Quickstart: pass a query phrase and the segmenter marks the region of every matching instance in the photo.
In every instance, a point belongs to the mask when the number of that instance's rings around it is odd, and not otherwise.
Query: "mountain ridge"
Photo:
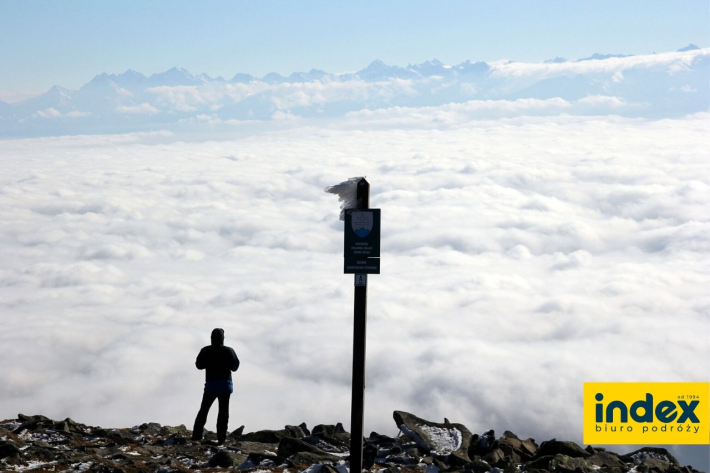
[[[103,80],[110,80],[121,86],[129,79],[150,84],[169,85],[170,80],[184,82],[176,85],[199,85],[205,83],[226,81],[230,83],[260,80],[266,82],[277,80],[287,80],[294,82],[315,81],[324,77],[339,78],[344,80],[366,76],[373,71],[392,72],[409,71],[413,72],[437,70],[468,70],[471,65],[476,65],[480,68],[490,68],[491,63],[484,61],[471,62],[470,58],[457,64],[447,65],[435,58],[417,64],[410,63],[405,66],[389,65],[379,59],[373,60],[365,67],[355,72],[328,73],[322,70],[313,68],[309,71],[294,71],[286,77],[276,72],[270,72],[261,77],[238,71],[231,79],[226,80],[220,76],[213,78],[206,73],[194,75],[184,68],[176,66],[162,72],[154,73],[149,76],[130,68],[122,73],[110,73],[104,72],[96,75],[80,89],[96,81]],[[613,54],[595,53],[587,57],[574,60],[576,62],[614,58],[623,58],[637,56],[633,54]],[[687,46],[679,49],[675,52],[686,52],[704,49],[692,43]],[[543,63],[554,63],[571,62],[563,58],[557,57],[543,61]],[[62,86],[54,85],[45,94],[54,88]],[[419,77],[427,77],[423,73]]]
[[[239,72],[228,80],[203,73],[196,75],[178,66],[147,76],[131,68],[120,74],[100,73],[76,91],[54,86],[42,95],[0,106],[0,137],[36,136],[164,130],[168,127],[216,125],[238,121],[278,121],[284,118],[345,118],[352,112],[442,107],[475,102],[468,110],[473,118],[497,118],[521,113],[532,114],[613,114],[634,117],[672,117],[707,111],[710,98],[710,49],[689,45],[682,51],[636,56],[595,54],[583,60],[570,61],[560,58],[539,63],[465,61],[454,65],[447,65],[436,59],[405,66],[389,65],[378,58],[357,72],[333,73],[313,68],[306,72],[294,72],[287,76],[274,72],[259,77]]]

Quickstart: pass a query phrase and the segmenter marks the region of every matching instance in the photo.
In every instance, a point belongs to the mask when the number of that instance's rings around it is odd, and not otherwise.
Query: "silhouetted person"
[[[198,355],[195,363],[197,368],[206,370],[206,379],[202,403],[194,424],[192,440],[201,440],[203,436],[203,431],[207,418],[209,410],[216,398],[219,404],[217,427],[218,443],[223,444],[226,438],[229,414],[229,399],[233,389],[232,377],[231,373],[239,368],[240,362],[234,350],[230,347],[224,346],[224,330],[216,327],[211,334],[211,345],[203,348]]]

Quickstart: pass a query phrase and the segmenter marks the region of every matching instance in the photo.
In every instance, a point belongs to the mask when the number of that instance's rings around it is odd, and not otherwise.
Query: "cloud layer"
[[[467,61],[457,65],[447,65],[435,60],[405,67],[391,66],[377,60],[358,72],[336,74],[315,70],[283,76],[274,73],[258,78],[240,73],[230,80],[202,75],[195,76],[183,69],[176,68],[148,77],[131,70],[121,74],[100,74],[77,91],[54,87],[41,96],[10,104],[0,102],[0,138],[72,134],[119,133],[162,130],[183,131],[186,122],[194,132],[196,126],[203,132],[228,123],[236,126],[255,121],[290,121],[294,120],[329,121],[351,115],[366,116],[387,113],[394,109],[411,118],[433,109],[443,108],[485,119],[494,119],[502,116],[571,114],[578,115],[615,115],[650,118],[678,118],[692,113],[707,112],[710,97],[710,48],[694,48],[674,52],[622,57],[595,56],[577,61],[557,61],[541,63],[518,63],[504,60],[491,63]]]
[[[352,115],[328,127],[290,126],[243,133],[230,140],[182,142],[170,133],[67,137],[0,141],[4,171],[0,177],[0,304],[4,328],[0,334],[0,417],[37,413],[109,426],[124,426],[149,421],[191,425],[199,403],[203,374],[194,369],[194,358],[214,327],[221,327],[244,363],[236,376],[231,429],[245,423],[248,430],[279,427],[286,423],[349,422],[353,280],[342,273],[342,231],[337,200],[322,189],[354,175],[367,175],[372,185],[371,204],[383,212],[382,275],[370,277],[366,430],[395,434],[390,412],[401,408],[438,421],[445,416],[476,431],[495,428],[541,439],[563,437],[581,441],[581,394],[584,381],[707,381],[710,367],[708,282],[710,175],[707,153],[710,120],[706,113],[673,120],[556,116],[471,121],[472,108],[493,104],[457,105],[411,113],[397,109]],[[551,107],[560,112],[575,104],[562,100],[504,102],[515,113],[531,107]]]

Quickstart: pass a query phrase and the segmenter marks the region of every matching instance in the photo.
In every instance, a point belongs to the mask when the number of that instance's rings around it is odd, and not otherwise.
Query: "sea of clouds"
[[[698,113],[677,118],[654,119],[617,116],[609,97],[592,96],[575,101],[560,98],[503,100],[355,111],[329,122],[294,117],[262,123],[220,123],[220,134],[188,140],[178,131],[0,140],[0,317],[0,418],[37,413],[111,428],[151,421],[191,426],[201,398],[203,375],[193,361],[214,327],[222,327],[243,363],[235,378],[230,429],[244,424],[249,431],[292,424],[349,423],[352,338],[353,276],[342,274],[342,226],[337,199],[322,189],[353,176],[366,175],[371,184],[371,207],[382,209],[382,274],[370,276],[365,430],[395,435],[392,410],[407,410],[430,420],[462,422],[475,432],[511,430],[524,437],[582,440],[582,384],[589,381],[707,381],[710,374],[710,160],[710,113]],[[707,447],[674,449],[684,462],[707,470]]]

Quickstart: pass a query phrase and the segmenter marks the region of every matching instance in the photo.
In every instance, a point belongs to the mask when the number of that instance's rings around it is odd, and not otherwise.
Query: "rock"
[[[225,450],[220,450],[209,459],[208,464],[212,467],[216,467],[227,468],[231,467],[237,463],[236,457],[229,452]]]
[[[261,430],[263,431],[252,432],[242,435],[241,439],[245,441],[255,442],[262,443],[278,443],[283,436],[277,436],[276,431],[272,430]]]
[[[680,466],[678,461],[667,449],[658,447],[644,447],[642,448],[619,457],[619,458],[626,463],[633,463],[637,464],[646,459],[665,459],[676,466]]]
[[[371,444],[367,444],[363,446],[363,469],[370,470],[373,466],[377,458],[378,454],[378,448]]]
[[[319,453],[309,452],[303,451],[305,452],[299,452],[295,454],[288,458],[289,462],[296,466],[308,466],[319,463],[337,463],[341,459],[335,456],[324,453]]]
[[[328,464],[323,464],[320,469],[319,472],[320,473],[339,473],[339,471],[335,468],[332,466]]]
[[[176,445],[183,445],[187,444],[187,439],[176,434],[175,434],[168,437],[163,440],[158,439],[155,443],[155,445],[165,446]]]
[[[311,435],[311,436],[302,438],[301,440],[310,444],[327,453],[333,454],[336,453],[344,453],[349,451],[349,445],[343,443],[334,438],[323,436],[319,436]]]
[[[318,454],[327,454],[324,451],[309,443],[302,440],[289,437],[285,437],[280,440],[277,452],[278,456],[282,458],[288,458],[297,453],[302,452],[308,452]]]
[[[4,441],[0,441],[0,460],[8,457],[19,456],[20,450],[15,446]]]
[[[112,441],[119,445],[123,445],[136,444],[136,436],[124,430],[112,430],[107,433],[107,438]]]
[[[249,469],[256,468],[272,468],[277,466],[281,464],[281,459],[280,459],[274,455],[266,455],[255,453],[251,453],[238,467],[239,470]]]
[[[517,464],[521,463],[521,459],[520,450],[514,449],[511,445],[507,444],[502,444],[502,443],[498,445],[501,451],[502,450],[505,456],[510,458],[513,463]],[[526,460],[532,458],[527,455],[526,454]],[[509,440],[508,438],[503,440]]]
[[[457,451],[459,455],[468,459],[468,452],[472,436],[470,431],[463,424],[453,423],[448,424],[431,422],[420,418],[412,414],[402,411],[394,411],[393,415],[395,422],[400,430],[407,436],[413,440],[422,448],[437,454],[448,455]]]
[[[470,458],[476,455],[484,455],[490,452],[494,447],[496,443],[494,430],[490,430],[479,436],[478,434],[472,435],[468,453]]]
[[[183,424],[177,426],[162,426],[160,429],[160,435],[172,435],[176,434],[187,435],[189,432],[185,425]]]
[[[504,437],[498,440],[498,446],[501,447],[502,445],[506,445],[519,452],[522,446],[522,441],[517,438],[513,437]]]
[[[624,468],[625,466],[624,462],[621,461],[618,456],[612,454],[605,451],[597,451],[587,459],[591,465],[597,466],[605,468]]]
[[[338,423],[335,425],[328,425],[320,424],[315,426],[312,431],[311,435],[317,436],[331,443],[335,442],[339,444],[346,445],[350,445],[350,434],[344,430],[342,423]]]
[[[242,435],[243,437],[243,432],[245,427],[246,426],[242,425],[231,433],[230,436],[237,439],[241,439]]]
[[[565,473],[590,473],[594,471],[591,463],[584,458],[570,456],[561,454],[556,454],[551,460],[549,464],[550,470]]]
[[[5,464],[10,465],[19,465],[22,463],[22,459],[19,453],[14,455],[5,457],[3,460]]]
[[[282,438],[303,438],[305,435],[301,428],[296,426],[287,426],[283,429],[279,430],[264,430],[241,435],[242,440],[264,443],[279,443]]]
[[[42,415],[26,416],[28,415],[18,414],[18,419],[22,422],[36,421],[39,422],[47,422],[51,423],[52,421],[48,418]]]
[[[285,430],[289,433],[291,437],[295,438],[299,438],[299,439],[304,437],[308,435],[302,430],[300,426],[296,426],[286,425],[284,430]]]
[[[178,461],[174,459],[169,459],[162,463],[162,464],[167,467],[172,468],[176,468],[184,466]]]
[[[536,455],[538,448],[537,444],[535,442],[533,438],[528,438],[528,439],[521,441],[521,452],[526,453],[532,457]]]
[[[410,455],[406,452],[399,451],[398,453],[393,453],[386,455],[383,459],[381,454],[374,460],[378,463],[390,464],[407,465],[415,465],[419,463],[418,457],[414,457]]]
[[[532,461],[528,462],[526,466],[530,468],[545,470],[549,470],[550,462],[554,456],[550,455],[544,456],[538,456],[534,459]]]
[[[319,435],[323,434],[327,436],[332,437],[335,433],[335,425],[327,425],[319,424],[314,427],[312,431],[312,435]]]
[[[487,462],[480,460],[475,460],[470,464],[469,469],[471,470],[475,473],[485,473],[491,470],[491,464],[490,466]]]
[[[311,433],[307,426],[305,422],[300,424],[299,425],[299,426],[306,436],[310,436],[311,434]]]
[[[140,425],[139,428],[140,432],[144,435],[148,435],[153,436],[161,434],[162,426],[158,423],[149,422],[151,423],[145,423]]]
[[[55,456],[54,452],[50,449],[44,448],[32,447],[32,448],[24,452],[28,457],[45,462],[48,462],[54,460]]]
[[[90,471],[100,473],[186,473],[192,470],[213,471],[228,469],[233,472],[237,466],[242,470],[300,471],[307,470],[311,473],[339,473],[335,465],[341,464],[346,457],[333,455],[347,452],[349,436],[341,424],[316,426],[313,430],[317,435],[311,435],[306,425],[286,426],[280,431],[269,431],[275,435],[286,435],[276,443],[251,442],[239,438],[244,429],[237,429],[230,438],[230,446],[219,449],[209,443],[188,442],[185,436],[192,433],[183,426],[174,428],[147,422],[131,429],[104,429],[77,423],[71,419],[53,421],[41,416],[22,416],[20,423],[14,420],[0,421],[0,469],[11,471],[38,464],[50,464],[53,471]],[[584,450],[574,443],[551,440],[538,447],[533,439],[523,440],[508,430],[497,440],[492,431],[482,435],[471,436],[465,456],[458,449],[445,455],[438,451],[422,447],[410,437],[423,439],[413,435],[394,438],[372,432],[364,445],[364,466],[385,473],[425,473],[433,467],[447,473],[628,473],[632,466],[637,473],[701,473],[689,466],[681,467],[667,449],[644,447],[624,456],[590,445]],[[443,422],[432,426],[458,430],[457,424]],[[22,436],[10,432],[25,424]],[[205,431],[205,438],[215,439],[214,432]]]
[[[73,432],[70,426],[67,422],[63,421],[54,424],[54,427],[57,431],[69,434]]]
[[[377,446],[380,448],[391,448],[400,445],[397,439],[384,435],[378,433],[373,431],[366,440],[366,443],[372,444]]]
[[[241,440],[235,444],[235,447],[239,449],[243,453],[248,455],[249,454],[276,455],[275,448],[275,444],[268,444],[256,442],[243,441]]]
[[[500,449],[496,448],[481,458],[483,460],[491,465],[496,465],[505,456],[504,452]]]
[[[648,471],[661,472],[665,472],[671,468],[670,462],[658,459],[650,459],[650,458],[642,461],[640,465],[646,466]]]
[[[411,448],[406,451],[407,455],[411,457],[416,460],[416,464],[420,462],[420,457],[419,452],[417,448]]]
[[[570,441],[558,441],[553,438],[552,440],[543,442],[542,443],[539,448],[536,456],[544,456],[561,454],[575,458],[586,458],[590,456],[590,454],[575,443]]]
[[[13,433],[18,434],[22,433],[25,430],[32,430],[36,429],[39,425],[39,421],[35,420],[30,420],[25,422],[24,422],[14,430],[13,429]]]
[[[448,464],[452,467],[461,467],[465,466],[471,462],[467,454],[464,454],[460,451],[455,451],[448,455],[446,462]]]
[[[508,470],[515,469],[516,463],[515,459],[512,457],[507,455],[500,459],[494,466],[496,467],[507,471]]]
[[[440,471],[445,471],[447,470],[451,467],[442,460],[436,457],[435,457],[432,464],[437,467],[438,467]]]

